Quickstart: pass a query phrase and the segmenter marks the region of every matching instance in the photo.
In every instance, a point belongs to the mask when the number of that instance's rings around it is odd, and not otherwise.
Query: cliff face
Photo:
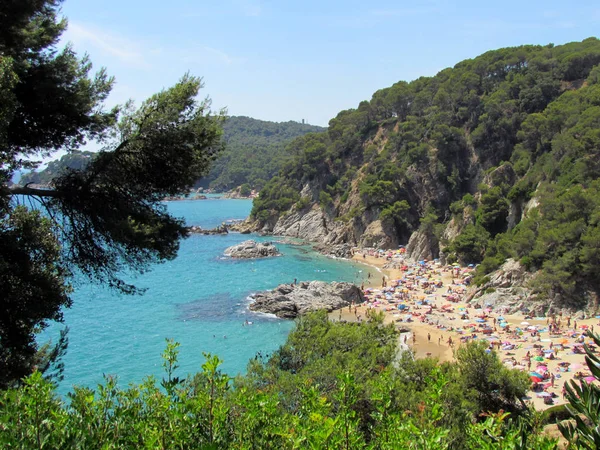
[[[541,273],[533,279],[524,278],[517,283],[531,283],[534,295],[549,302],[577,304],[578,298],[596,299],[600,286],[594,275],[600,268],[600,220],[600,164],[596,155],[600,152],[600,101],[600,40],[594,38],[561,46],[528,46],[497,50],[460,63],[432,77],[394,85],[376,92],[370,101],[361,102],[357,109],[340,112],[330,123],[326,133],[308,135],[293,142],[296,156],[266,185],[254,203],[252,217],[258,229],[276,234],[298,237],[328,245],[345,244],[391,248],[406,244],[408,256],[415,260],[440,257],[445,261],[479,264],[477,282],[485,282],[485,275],[499,269],[509,258],[520,262],[528,273]]]

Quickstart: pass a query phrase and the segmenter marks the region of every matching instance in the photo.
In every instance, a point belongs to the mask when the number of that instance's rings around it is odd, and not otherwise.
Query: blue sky
[[[230,115],[245,115],[266,120],[281,121],[305,119],[309,123],[325,126],[340,110],[356,107],[361,100],[369,99],[374,92],[397,81],[432,75],[467,58],[471,58],[491,49],[524,44],[560,44],[600,35],[600,1],[565,2],[528,0],[499,2],[426,0],[422,1],[295,1],[223,0],[217,1],[165,0],[65,0],[62,13],[69,19],[69,27],[64,37],[81,54],[88,52],[96,68],[104,66],[117,82],[108,104],[122,103],[131,98],[139,102],[153,93],[173,84],[187,71],[205,79],[204,95],[211,96],[215,110],[226,106]]]

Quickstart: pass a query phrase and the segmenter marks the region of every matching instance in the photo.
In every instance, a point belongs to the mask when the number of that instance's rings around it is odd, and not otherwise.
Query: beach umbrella
[[[539,374],[538,372],[532,371],[531,373],[530,371],[530,376],[533,377],[537,377],[541,379],[543,379],[543,375]]]
[[[530,379],[533,383],[534,382],[538,383],[542,381],[542,378],[533,376],[531,376]]]
[[[592,376],[588,376],[590,377],[585,377],[584,380],[589,383],[591,383],[597,380],[596,379],[596,378]]]
[[[583,366],[582,364],[578,363],[573,363],[575,364],[571,364],[570,367],[573,370],[577,370],[582,368]]]
[[[536,361],[544,361],[544,358],[541,356],[537,356],[534,358],[532,358]]]

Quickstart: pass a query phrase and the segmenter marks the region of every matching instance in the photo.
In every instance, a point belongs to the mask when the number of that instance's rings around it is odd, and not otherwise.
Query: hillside
[[[255,228],[268,232],[296,236],[330,245],[344,243],[392,248],[406,244],[412,258],[442,257],[448,261],[479,264],[477,282],[485,285],[489,280],[484,276],[502,265],[509,257],[519,261],[526,270],[536,275],[528,285],[532,298],[577,308],[596,305],[600,286],[595,275],[600,267],[600,183],[597,178],[600,172],[600,40],[591,38],[559,46],[524,46],[490,51],[474,59],[466,60],[431,77],[423,77],[408,83],[402,81],[374,93],[370,101],[364,101],[355,109],[343,111],[330,121],[328,131],[299,138],[291,144],[297,154],[264,188],[252,211]]]
[[[31,172],[23,174],[18,183],[22,185],[30,184],[49,185],[54,178],[68,168],[79,170],[83,169],[91,160],[95,153],[86,151],[72,151],[57,160],[51,161],[45,169],[38,172]]]
[[[252,188],[262,188],[266,182],[276,174],[282,166],[284,162],[292,156],[286,148],[293,139],[308,133],[321,132],[326,128],[291,121],[279,123],[259,120],[241,116],[233,116],[228,118],[223,127],[226,149],[214,162],[208,176],[200,181],[199,186],[208,187],[221,191],[226,191],[247,183]]]
[[[251,189],[260,188],[279,171],[283,164],[294,155],[295,148],[286,147],[294,138],[316,132],[323,132],[325,128],[291,121],[279,123],[259,120],[241,116],[233,116],[228,118],[223,127],[223,138],[227,147],[213,163],[209,174],[198,182],[196,186],[209,187],[218,191],[227,191],[247,183]],[[66,168],[82,169],[95,153],[89,152],[72,151],[58,160],[50,162],[46,169],[24,175],[20,181],[23,186],[28,183],[48,185],[54,177]]]

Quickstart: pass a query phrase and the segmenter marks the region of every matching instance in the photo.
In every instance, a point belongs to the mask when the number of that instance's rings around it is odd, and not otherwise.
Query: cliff
[[[263,188],[254,203],[251,218],[255,230],[306,239],[327,246],[342,244],[391,248],[406,244],[408,257],[415,259],[439,257],[446,261],[479,264],[476,282],[485,286],[487,275],[500,268],[509,258],[519,262],[527,273],[540,275],[522,280],[540,301],[578,307],[594,303],[600,288],[593,273],[600,268],[600,229],[596,218],[600,213],[600,164],[597,157],[600,141],[596,131],[600,125],[600,40],[592,38],[560,46],[526,46],[495,50],[445,69],[433,77],[422,77],[410,83],[400,82],[376,92],[370,100],[361,102],[356,109],[340,112],[329,124],[327,132],[305,135],[291,143],[296,155]]]

